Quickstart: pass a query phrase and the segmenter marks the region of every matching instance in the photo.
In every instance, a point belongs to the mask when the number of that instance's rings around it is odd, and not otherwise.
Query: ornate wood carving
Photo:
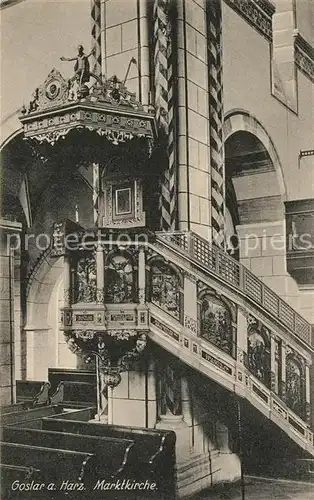
[[[78,89],[76,80],[65,80],[59,71],[52,69],[44,83],[35,90],[32,100],[27,108],[23,107],[20,119],[24,127],[25,137],[32,138],[40,142],[46,141],[52,145],[62,137],[64,138],[73,128],[83,128],[97,132],[100,136],[104,136],[115,145],[138,137],[147,138],[150,144],[156,135],[156,131],[154,117],[150,114],[145,112],[142,106],[135,98],[135,94],[128,91],[122,82],[114,76],[107,80],[101,80],[98,76],[95,82],[90,88],[84,85],[84,94]]]

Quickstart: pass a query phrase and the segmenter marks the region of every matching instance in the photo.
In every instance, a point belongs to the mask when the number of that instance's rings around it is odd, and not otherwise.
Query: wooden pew
[[[65,407],[72,408],[82,408],[86,407],[97,406],[97,397],[96,386],[86,382],[78,381],[63,381],[59,383],[59,384],[55,393],[51,397],[51,404],[61,404]]]
[[[62,417],[56,416],[52,418],[44,418],[42,422],[42,428],[45,430],[52,430],[62,432],[67,432],[84,435],[91,435],[105,437],[129,439],[134,440],[136,444],[136,448],[141,451],[141,459],[148,463],[152,463],[158,459],[173,455],[175,443],[175,433],[171,431],[166,431],[142,428],[134,428],[122,426],[108,425],[104,425],[96,423],[71,420],[71,414],[68,414],[66,420]]]
[[[41,478],[44,483],[48,483],[52,482],[60,486],[64,480],[75,483],[84,483],[89,484],[94,482],[95,457],[91,453],[68,450],[38,446],[32,446],[13,443],[1,442],[1,459],[2,463],[12,466],[32,467],[41,471]]]
[[[175,487],[175,478],[174,474],[175,460],[175,443],[176,437],[174,431],[166,431],[141,428],[134,428],[122,426],[106,425],[95,423],[66,420],[57,417],[51,418],[47,417],[42,420],[42,428],[60,432],[69,432],[82,435],[90,435],[102,437],[111,437],[127,439],[132,439],[134,442],[134,451],[138,457],[142,465],[140,469],[130,471],[135,477],[145,479],[149,477],[156,480],[159,491],[166,495],[174,495]]]
[[[5,405],[0,406],[0,414],[11,413],[17,412],[26,409],[25,403],[21,402],[22,403],[17,403],[13,404]]]
[[[14,481],[19,481],[20,483],[24,483],[29,482],[33,480],[37,482],[42,482],[41,471],[32,467],[17,466],[0,463],[0,472],[1,478],[0,493],[2,499],[9,500],[22,497],[22,494],[12,489],[12,485]]]
[[[97,410],[94,406],[92,407],[86,407],[78,409],[65,409],[61,416],[60,414],[53,415],[48,418],[61,418],[67,420],[75,420],[84,422],[88,422],[89,420],[94,419]]]
[[[96,374],[95,370],[65,369],[67,368],[48,368],[48,379],[51,385],[50,395],[54,394],[60,382],[64,381],[81,382],[85,382],[91,384],[95,389],[97,385]]]
[[[134,463],[138,464],[138,457],[131,451],[135,443],[131,440],[102,437],[89,436],[74,434],[23,428],[2,427],[2,440],[3,442],[34,446],[40,446],[44,445],[45,447],[89,453],[93,454],[97,463],[95,474],[102,478],[106,477],[110,478],[120,474],[125,470],[129,470]]]
[[[57,405],[52,406],[44,406],[10,413],[2,414],[0,418],[0,425],[21,425],[25,426],[26,422],[39,421],[41,418],[59,414],[61,418],[62,408]]]
[[[31,407],[39,405],[45,405],[49,404],[49,395],[50,383],[46,381],[38,381],[20,380],[16,380],[16,396],[17,402],[22,402]]]

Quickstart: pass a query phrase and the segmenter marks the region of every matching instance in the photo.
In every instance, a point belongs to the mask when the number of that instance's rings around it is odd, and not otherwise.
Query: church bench
[[[12,413],[20,411],[26,409],[25,404],[26,403],[21,402],[19,403],[5,405],[1,405],[0,408],[0,414]]]
[[[111,437],[127,439],[132,439],[134,442],[134,450],[141,464],[140,468],[135,466],[135,468],[130,467],[130,472],[133,477],[145,479],[150,478],[156,481],[159,492],[164,492],[166,496],[174,494],[175,486],[175,478],[174,474],[175,460],[175,441],[176,437],[174,431],[166,431],[142,428],[135,428],[94,423],[90,422],[82,422],[66,420],[57,416],[56,418],[44,418],[42,422],[43,429],[52,430],[62,432],[69,432],[82,435],[90,435],[102,437]]]
[[[59,384],[55,393],[51,397],[51,404],[61,404],[66,407],[75,408],[88,407],[97,405],[97,397],[96,386],[84,381],[63,381],[59,383]]]
[[[41,471],[41,478],[43,482],[53,482],[58,486],[65,480],[72,482],[85,482],[88,484],[93,477],[95,466],[95,459],[94,455],[90,453],[39,446],[33,446],[21,444],[4,442],[0,442],[1,450],[1,460],[5,465],[24,467],[31,467]]]
[[[16,398],[18,403],[23,402],[31,407],[38,405],[45,405],[49,404],[49,395],[50,383],[46,381],[38,381],[20,380],[16,380]]]
[[[62,415],[58,414],[52,416],[47,418],[61,418],[67,420],[73,420],[78,421],[87,422],[95,417],[96,412],[96,408],[94,406],[90,407],[87,407],[76,409],[71,408],[69,412],[67,409],[63,410],[63,411]]]
[[[58,414],[61,416],[62,410],[59,406],[56,405],[52,406],[45,406],[28,409],[10,413],[2,414],[0,417],[0,425],[13,425],[17,424],[20,425],[25,422],[37,420],[42,418]]]
[[[11,488],[14,481],[18,481],[21,483],[29,482],[33,480],[36,481],[41,482],[41,470],[30,467],[9,465],[8,464],[0,463],[1,488],[0,489],[1,498],[7,500],[15,498],[19,498],[19,494]]]
[[[144,462],[153,464],[160,459],[172,456],[174,452],[175,440],[175,433],[171,431],[166,431],[142,428],[132,428],[123,426],[107,425],[89,422],[75,421],[71,420],[71,414],[67,414],[67,422],[62,416],[58,416],[51,418],[45,418],[42,422],[42,428],[48,430],[53,430],[63,432],[67,432],[84,435],[91,435],[105,437],[130,439],[135,441],[137,451]]]
[[[95,457],[97,464],[96,474],[100,477],[108,477],[120,474],[126,469],[130,468],[135,461],[138,465],[136,454],[131,450],[135,443],[131,440],[113,438],[89,436],[67,433],[24,428],[3,427],[2,432],[2,442],[15,443],[24,445],[37,446],[44,446],[50,448],[56,448],[64,450],[71,450],[81,452],[92,453]]]
[[[95,389],[97,385],[96,374],[95,370],[65,369],[67,368],[48,368],[48,379],[51,385],[50,396],[55,393],[59,384],[64,381],[77,382],[83,382],[91,384]]]

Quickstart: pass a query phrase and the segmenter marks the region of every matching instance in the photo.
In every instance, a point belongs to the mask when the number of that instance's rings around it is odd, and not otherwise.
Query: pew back
[[[85,422],[79,422],[71,420],[71,415],[69,414],[67,420],[57,416],[53,418],[44,418],[42,422],[42,428],[46,430],[52,430],[62,432],[69,432],[82,435],[91,435],[104,437],[130,439],[134,441],[137,452],[144,462],[153,464],[158,459],[166,458],[170,459],[174,457],[175,433],[171,431],[163,431],[141,428],[133,428],[121,426],[109,425],[102,425],[97,423]]]
[[[17,491],[12,492],[12,485],[14,481],[18,481],[21,483],[29,482],[33,480],[36,481],[41,482],[41,470],[29,467],[9,465],[1,463],[0,465],[1,489],[1,498],[8,500],[18,498],[23,495],[20,495]]]
[[[42,405],[49,404],[49,395],[50,383],[46,381],[38,381],[20,380],[16,380],[16,396],[17,402],[23,402],[27,403],[31,406],[38,405]]]
[[[86,382],[78,381],[63,381],[59,383],[59,384],[55,393],[51,397],[51,404],[61,404],[68,407],[79,407],[97,406],[97,399],[96,386]]]
[[[41,418],[59,414],[61,417],[62,410],[59,406],[55,405],[53,406],[44,406],[10,413],[2,414],[0,418],[0,422],[2,426],[5,425],[10,425],[21,424],[30,421],[41,419]]]
[[[52,395],[56,390],[60,382],[64,381],[81,382],[85,382],[90,384],[94,387],[98,386],[97,385],[96,374],[95,370],[81,370],[77,369],[55,368],[48,368],[48,379],[51,385],[50,395]]]
[[[64,479],[75,482],[82,482],[89,479],[93,476],[93,472],[95,468],[95,462],[94,455],[90,453],[34,446],[13,443],[1,442],[1,459],[2,463],[13,466],[31,467],[41,470],[43,481],[54,482],[59,485]]]
[[[0,408],[0,414],[13,413],[26,409],[25,406],[24,402],[20,402],[20,403],[11,404],[7,405],[2,405]]]
[[[108,475],[116,475],[126,468],[132,467],[137,458],[132,452],[133,441],[124,439],[111,438],[80,435],[72,433],[66,433],[23,428],[2,427],[2,442],[15,443],[30,446],[44,446],[48,448],[56,449],[69,450],[94,454],[97,462],[97,470],[101,476]]]

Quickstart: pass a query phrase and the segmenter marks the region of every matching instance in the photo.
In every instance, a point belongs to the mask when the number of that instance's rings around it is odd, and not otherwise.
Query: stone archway
[[[271,138],[262,124],[251,114],[244,110],[238,109],[234,109],[227,113],[225,117],[223,130],[224,132],[224,139],[225,145],[230,137],[237,132],[246,132],[251,134],[257,138],[263,146],[269,157],[273,166],[273,168],[277,175],[278,191],[282,197],[282,201],[285,201],[286,189],[281,163],[275,146]]]
[[[26,369],[26,379],[47,380],[49,367],[64,366],[75,369],[77,361],[76,356],[70,352],[63,340],[62,332],[59,331],[59,325],[60,309],[63,305],[63,258],[54,259],[50,257],[49,252],[45,252],[41,263],[32,275],[32,280],[28,289],[26,308],[27,314],[27,320],[24,330],[23,335],[25,354],[24,365]]]
[[[299,293],[297,285],[287,272],[286,263],[286,240],[285,211],[286,189],[282,166],[275,145],[263,125],[246,111],[236,109],[227,113],[224,124],[226,188],[226,207],[230,214],[236,231],[239,260],[283,298],[287,300],[293,307],[298,308]]]

